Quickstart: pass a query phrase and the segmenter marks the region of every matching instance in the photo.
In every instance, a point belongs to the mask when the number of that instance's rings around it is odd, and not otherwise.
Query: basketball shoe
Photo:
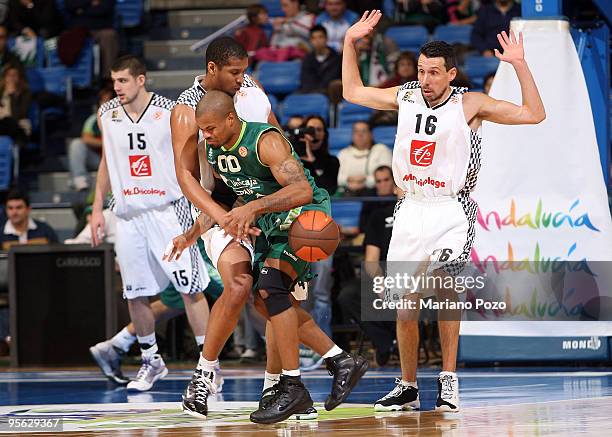
[[[270,400],[264,403],[264,408],[261,407],[250,415],[251,421],[256,423],[269,424],[280,422],[288,419],[292,416],[299,413],[304,412],[309,408],[313,406],[313,402],[308,391],[303,384],[299,376],[295,376],[281,375],[278,385],[278,388]]]
[[[449,412],[459,412],[459,385],[456,373],[450,372],[441,372],[438,381],[438,395],[435,408],[436,411]]]
[[[374,408],[375,411],[379,412],[390,411],[415,410],[420,408],[420,403],[418,389],[412,386],[404,385],[399,377],[395,379],[396,387],[384,397],[376,401]]]
[[[128,383],[127,388],[129,390],[146,391],[152,388],[153,384],[160,379],[164,378],[168,374],[168,370],[160,354],[154,354],[149,357],[143,355],[141,367],[138,372],[136,378]]]
[[[279,389],[279,382],[263,391],[259,403],[259,409],[264,409],[270,406],[273,400],[275,395]],[[301,412],[298,412],[289,418],[291,420],[313,420],[318,418],[318,411],[312,406]]]
[[[210,395],[217,393],[217,386],[215,385],[216,375],[216,371],[204,371],[200,368],[196,368],[193,375],[182,396],[182,408],[184,412],[195,417],[206,418],[208,413],[208,409],[207,400]]]
[[[89,348],[90,354],[96,362],[105,376],[111,381],[119,385],[125,385],[131,381],[123,375],[120,367],[121,365],[121,359],[124,354],[123,351],[113,346],[109,340],[101,342]]]
[[[333,377],[331,394],[327,398],[324,404],[326,410],[329,411],[335,408],[345,400],[367,370],[369,365],[367,360],[360,356],[356,356],[343,352],[335,356],[325,359],[326,366],[329,373]]]

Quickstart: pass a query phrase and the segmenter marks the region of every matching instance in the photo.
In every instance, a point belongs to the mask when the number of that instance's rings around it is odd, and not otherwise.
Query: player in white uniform
[[[365,12],[363,17],[346,32],[344,43],[342,80],[344,97],[351,102],[381,110],[399,110],[397,134],[393,154],[393,172],[396,185],[406,193],[398,202],[387,261],[413,261],[437,275],[456,275],[461,271],[469,257],[474,237],[474,224],[477,206],[469,195],[475,185],[480,163],[480,129],[482,121],[506,124],[537,124],[545,119],[545,110],[535,83],[524,58],[522,34],[517,38],[504,32],[498,36],[503,52],[496,51],[496,56],[514,67],[522,89],[522,105],[494,99],[482,93],[467,92],[449,85],[458,72],[452,46],[440,41],[429,42],[422,47],[418,61],[418,80],[401,86],[384,89],[365,87],[360,79],[354,42],[371,32],[380,19],[380,11]],[[390,393],[376,402],[375,409],[381,411],[420,408],[416,375],[418,351],[418,310],[408,311],[408,320],[397,318],[397,333],[402,369],[402,378]],[[458,380],[455,372],[460,322],[456,313],[453,320],[439,320],[440,334],[443,358],[442,371],[439,377],[436,410],[459,411]]]
[[[184,193],[197,208],[208,213],[200,215],[199,222],[204,224],[196,235],[201,235],[213,222],[223,223],[225,210],[215,202],[210,202],[214,182],[210,165],[197,148],[200,131],[195,120],[195,108],[207,90],[220,90],[234,96],[235,106],[240,117],[248,121],[266,122],[278,126],[267,97],[256,81],[243,73],[248,65],[248,56],[243,47],[231,38],[218,38],[209,45],[206,52],[207,76],[197,76],[193,86],[180,95],[172,115],[172,134],[178,180]],[[196,416],[205,417],[207,413],[207,398],[209,393],[214,393],[214,369],[218,364],[217,358],[225,342],[236,326],[241,309],[252,292],[252,276],[251,272],[252,250],[249,245],[237,243],[219,227],[210,230],[203,236],[208,254],[221,276],[224,286],[222,295],[213,307],[203,351],[193,377],[183,396],[183,407],[185,411]],[[359,370],[359,365],[352,357],[333,343],[313,321],[308,313],[299,307],[300,341],[324,357],[334,377],[331,394],[325,408],[332,409],[346,398],[358,380],[355,376]],[[272,399],[278,385],[282,368],[272,331],[269,322],[266,329],[267,364],[261,405],[265,405],[263,399]],[[174,250],[179,252],[194,242],[183,235],[174,240]],[[211,198],[231,207],[236,197],[230,196],[219,196],[215,189]],[[298,414],[301,419],[318,417],[314,407]],[[201,202],[202,195],[206,196],[208,202]]]
[[[196,336],[204,335],[206,320],[198,295],[208,286],[209,278],[197,247],[190,248],[188,256],[170,263],[162,262],[161,258],[168,240],[191,227],[193,223],[188,202],[183,196],[179,188],[172,159],[170,116],[175,103],[167,98],[147,91],[145,85],[146,70],[143,62],[133,56],[125,56],[116,60],[111,69],[111,75],[117,97],[99,108],[98,122],[103,135],[103,154],[98,172],[91,224],[93,245],[100,244],[104,226],[102,211],[104,199],[111,189],[115,201],[113,211],[117,218],[117,224],[115,248],[123,282],[123,289],[142,354],[142,365],[135,380],[130,382],[126,388],[142,391],[150,389],[155,381],[165,376],[168,371],[158,351],[154,329],[154,318],[148,298],[159,293],[171,282],[183,298],[188,318]]]

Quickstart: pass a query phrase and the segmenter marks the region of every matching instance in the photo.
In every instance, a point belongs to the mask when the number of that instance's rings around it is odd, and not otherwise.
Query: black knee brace
[[[263,299],[268,313],[271,317],[279,314],[289,309],[292,305],[289,295],[289,289],[293,281],[290,276],[277,269],[269,267],[262,267],[260,274],[258,288],[266,292],[268,296]]]

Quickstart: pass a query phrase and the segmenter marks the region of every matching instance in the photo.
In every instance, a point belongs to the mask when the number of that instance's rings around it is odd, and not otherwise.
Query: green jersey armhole
[[[290,149],[293,153],[293,148],[290,142],[278,128],[274,126],[269,126],[269,127],[259,133],[257,137],[255,146],[257,159],[260,164],[265,167],[269,167],[269,166],[263,163],[260,158],[259,153],[259,140],[261,136],[262,135],[270,131],[274,131],[278,132],[287,143],[290,147]]]

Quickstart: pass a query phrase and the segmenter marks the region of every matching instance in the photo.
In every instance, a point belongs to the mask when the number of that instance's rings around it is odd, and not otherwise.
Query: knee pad
[[[262,267],[260,274],[258,288],[267,292],[268,296],[263,300],[270,317],[277,315],[291,308],[292,304],[289,296],[290,292],[289,289],[293,281],[290,276],[279,270],[271,267]]]

